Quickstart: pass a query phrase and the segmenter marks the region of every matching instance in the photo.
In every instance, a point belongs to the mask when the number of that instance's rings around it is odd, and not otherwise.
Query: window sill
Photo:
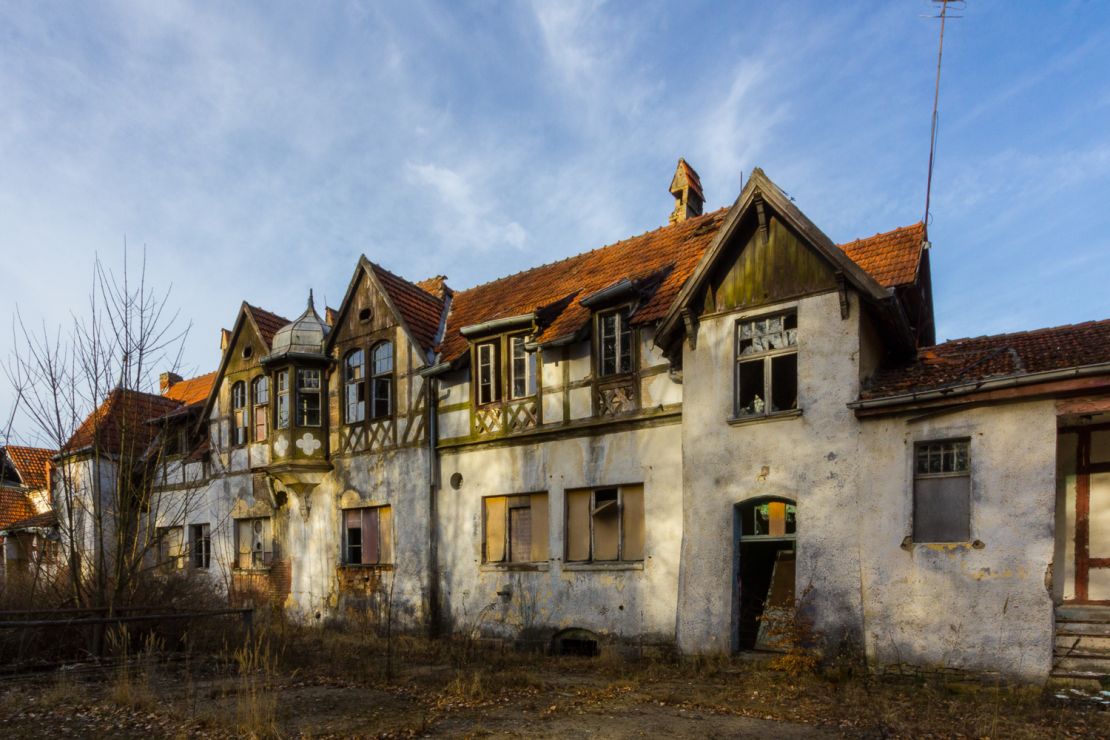
[[[546,561],[541,562],[517,563],[484,563],[480,565],[480,572],[546,572],[550,570],[550,563]]]
[[[356,571],[391,571],[394,569],[394,565],[390,563],[384,564],[355,564],[341,563],[338,567],[343,570]]]
[[[258,567],[246,567],[248,568],[239,567],[233,568],[232,572],[236,574],[268,574],[271,570],[271,566],[262,566]]]
[[[641,571],[645,568],[643,561],[606,561],[604,562],[564,562],[563,567],[564,571],[586,572],[593,571]]]
[[[730,417],[726,420],[729,425],[734,426],[739,426],[764,422],[770,422],[797,418],[803,416],[803,409],[795,409],[787,411],[755,416]]]

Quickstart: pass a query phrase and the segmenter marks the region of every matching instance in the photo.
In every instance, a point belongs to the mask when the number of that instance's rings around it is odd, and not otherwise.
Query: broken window
[[[193,568],[206,569],[210,567],[211,544],[209,523],[195,524],[190,526],[190,540],[189,545],[191,560]]]
[[[632,372],[632,334],[629,326],[627,309],[601,314],[598,318],[598,361],[599,375],[604,376]]]
[[[350,565],[374,565],[389,564],[393,562],[391,506],[378,506],[344,510],[344,528],[343,563]]]
[[[264,375],[254,379],[252,386],[252,397],[254,408],[254,442],[264,442],[268,436],[269,378]]]
[[[483,499],[483,563],[517,563],[548,561],[548,498],[546,492],[520,495],[487,497]]]
[[[272,521],[268,516],[263,518],[239,519],[235,521],[236,543],[236,567],[241,569],[258,568],[265,568],[270,566],[273,552]]]
[[[289,373],[285,369],[277,373],[276,378],[277,393],[276,400],[276,428],[281,429],[289,428]]]
[[[345,361],[345,408],[344,421],[349,424],[361,422],[365,419],[366,403],[365,356],[361,349],[356,349],[347,354]]]
[[[392,412],[393,358],[393,344],[387,341],[377,344],[372,351],[372,418],[388,417]]]
[[[791,537],[796,535],[796,508],[794,504],[781,501],[769,501],[752,504],[743,508],[741,527],[741,536],[746,537]]]
[[[511,362],[510,369],[512,398],[516,399],[532,396],[536,391],[536,356],[534,352],[528,352],[525,347],[526,335],[511,336],[509,340],[510,346]]]
[[[183,547],[183,528],[179,526],[159,527],[156,532],[158,547],[158,568],[169,571],[180,569],[184,567],[184,559],[182,555]]]
[[[627,485],[621,487],[567,491],[567,520],[566,524],[567,560],[580,562],[639,561],[644,558],[644,506],[642,485]]]
[[[767,415],[798,409],[797,314],[789,313],[775,316],[737,322],[736,417]]]
[[[303,369],[297,369],[297,426],[314,427],[321,426],[321,371],[317,369]]]
[[[476,346],[476,380],[477,388],[476,395],[478,405],[484,405],[498,401],[500,397],[498,380],[497,342],[486,342]]]
[[[248,440],[249,421],[248,416],[247,391],[246,385],[242,380],[233,384],[231,393],[232,401],[232,444],[238,446],[246,444]]]
[[[179,456],[185,453],[185,429],[181,426],[170,426],[164,433],[164,444],[163,455],[167,457]]]
[[[915,445],[913,505],[913,541],[918,542],[967,542],[970,538],[970,472],[969,439],[922,442]]]

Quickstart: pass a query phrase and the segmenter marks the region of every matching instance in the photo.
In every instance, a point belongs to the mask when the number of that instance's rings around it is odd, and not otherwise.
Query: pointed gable
[[[46,469],[57,451],[43,448],[10,445],[3,448],[7,458],[18,475],[23,486],[34,489],[42,489],[46,487],[47,479]]]

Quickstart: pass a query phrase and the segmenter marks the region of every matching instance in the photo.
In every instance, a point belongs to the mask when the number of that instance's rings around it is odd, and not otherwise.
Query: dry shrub
[[[272,650],[268,639],[264,636],[258,636],[234,652],[234,659],[237,669],[239,684],[236,697],[235,729],[240,735],[253,738],[266,738],[279,736],[276,713],[278,698],[276,688],[278,673],[278,660]]]

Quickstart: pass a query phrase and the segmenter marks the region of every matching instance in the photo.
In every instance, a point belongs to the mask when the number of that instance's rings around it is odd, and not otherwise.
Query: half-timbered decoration
[[[166,523],[166,561],[197,578],[227,571],[233,599],[274,601],[301,620],[356,614],[409,630],[453,631],[557,649],[568,633],[578,640],[668,644],[693,654],[782,648],[792,620],[805,620],[823,650],[859,649],[876,670],[967,669],[1038,681],[1051,674],[1109,673],[1110,613],[1110,321],[935,344],[928,230],[920,223],[837,245],[758,168],[730,207],[707,211],[700,177],[681,159],[668,188],[676,203],[664,227],[465,290],[451,290],[442,276],[413,283],[362,256],[338,308],[320,318],[312,304],[293,323],[243,303],[232,331],[224,333],[218,372],[189,381],[167,375],[150,415],[166,440],[162,497],[199,484],[205,502],[178,526]]]

